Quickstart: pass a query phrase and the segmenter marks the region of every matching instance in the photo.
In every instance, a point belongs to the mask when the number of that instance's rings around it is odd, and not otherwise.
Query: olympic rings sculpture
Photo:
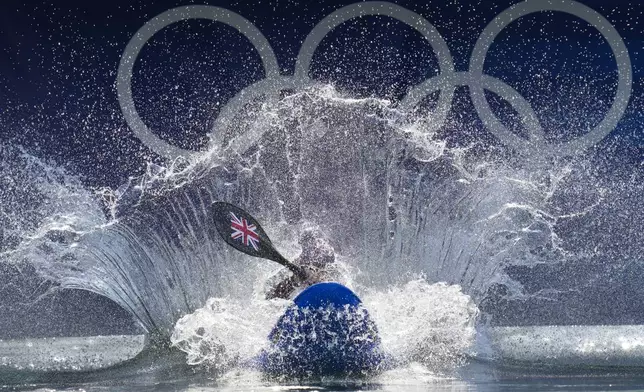
[[[206,19],[227,24],[245,36],[259,53],[266,75],[265,79],[248,86],[231,99],[221,111],[213,126],[211,137],[217,143],[221,143],[216,130],[225,128],[248,100],[263,95],[277,100],[280,90],[298,88],[312,83],[308,73],[315,50],[328,33],[348,20],[363,16],[388,16],[406,24],[418,31],[431,45],[437,56],[440,70],[439,74],[413,87],[398,105],[403,110],[413,109],[425,97],[438,90],[440,100],[431,114],[433,120],[430,130],[438,129],[445,123],[457,86],[468,86],[476,110],[487,129],[504,143],[515,150],[528,149],[535,153],[544,153],[546,144],[543,130],[532,107],[516,90],[502,81],[483,73],[484,62],[488,51],[497,35],[512,22],[525,15],[543,11],[556,11],[571,14],[586,21],[599,31],[609,44],[617,63],[618,83],[612,106],[602,121],[584,136],[557,145],[549,144],[551,154],[561,156],[575,155],[594,145],[614,130],[624,114],[631,96],[632,82],[632,69],[629,55],[622,38],[608,20],[587,6],[572,0],[555,0],[545,1],[527,0],[507,8],[487,25],[475,44],[470,60],[470,69],[466,72],[455,72],[452,56],[445,41],[432,24],[420,15],[393,3],[374,1],[352,4],[336,10],[317,24],[305,39],[298,54],[294,74],[290,76],[281,75],[276,57],[267,39],[250,21],[227,9],[213,6],[185,6],[169,10],[148,21],[131,39],[122,55],[118,70],[117,91],[120,107],[128,124],[136,136],[153,151],[162,156],[172,159],[195,153],[169,144],[157,137],[146,125],[137,113],[132,95],[131,82],[134,65],[143,46],[156,33],[172,23],[192,19]],[[520,117],[529,134],[529,140],[524,139],[508,130],[494,115],[485,97],[484,90],[489,90],[509,102]],[[262,134],[244,134],[235,141],[237,151],[245,151]]]

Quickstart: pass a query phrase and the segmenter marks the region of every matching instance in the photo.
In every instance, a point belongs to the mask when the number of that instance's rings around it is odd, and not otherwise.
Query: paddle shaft
[[[305,271],[301,267],[296,265],[289,261],[281,255],[278,251],[273,248],[271,254],[266,257],[268,259],[276,262],[286,267],[290,270],[299,278],[304,282],[308,277]]]

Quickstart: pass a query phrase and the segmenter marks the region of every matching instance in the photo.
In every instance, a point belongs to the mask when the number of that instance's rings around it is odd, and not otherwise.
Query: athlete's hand
[[[311,285],[319,282],[324,281],[325,274],[323,269],[319,267],[310,264],[306,264],[301,266],[306,275],[306,279],[304,283]]]

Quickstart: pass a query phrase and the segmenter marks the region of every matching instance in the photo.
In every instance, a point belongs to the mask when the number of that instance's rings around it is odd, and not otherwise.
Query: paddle
[[[273,246],[268,236],[256,220],[250,214],[238,207],[229,203],[223,202],[215,202],[212,204],[215,226],[222,239],[236,249],[251,256],[268,259],[276,262],[288,268],[297,276],[303,280],[307,280],[307,275],[303,269],[284,258]]]

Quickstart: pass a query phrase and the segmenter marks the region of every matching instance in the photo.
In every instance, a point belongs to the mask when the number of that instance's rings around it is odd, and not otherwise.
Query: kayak
[[[381,372],[390,367],[391,362],[382,349],[379,335],[375,324],[355,293],[341,284],[332,282],[323,282],[308,287],[295,298],[293,303],[278,320],[268,337],[269,344],[253,361],[255,367],[267,375],[290,378],[306,378],[332,376],[366,376]]]

